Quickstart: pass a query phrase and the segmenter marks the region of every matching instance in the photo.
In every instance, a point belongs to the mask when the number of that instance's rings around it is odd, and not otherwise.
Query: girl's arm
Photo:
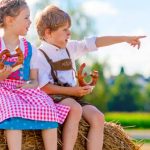
[[[17,86],[19,88],[37,88],[38,86],[38,69],[31,69],[30,72],[30,80],[25,83],[25,84]]]
[[[126,42],[130,44],[130,45],[134,47],[137,46],[138,46],[138,50],[140,47],[140,40],[141,38],[145,38],[147,36],[104,36],[102,37],[97,37],[96,40],[96,46],[99,47],[107,46],[119,43]]]
[[[30,84],[32,84],[33,88],[37,88],[38,86],[38,69],[31,69],[30,72],[30,82],[29,80]]]

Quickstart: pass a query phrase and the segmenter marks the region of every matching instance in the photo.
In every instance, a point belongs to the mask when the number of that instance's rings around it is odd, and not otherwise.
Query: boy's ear
[[[51,32],[49,28],[48,27],[45,31],[45,36],[47,37],[51,35]]]

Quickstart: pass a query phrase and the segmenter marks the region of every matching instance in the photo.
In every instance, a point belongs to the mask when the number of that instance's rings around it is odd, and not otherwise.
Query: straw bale
[[[138,144],[134,142],[133,141],[125,132],[123,128],[119,125],[115,124],[116,123],[105,122],[104,129],[104,139],[103,150],[140,150],[140,146],[138,146]],[[44,150],[44,147],[43,142],[41,137],[41,133],[38,129],[38,131],[23,131],[23,150]],[[88,141],[87,137],[86,139],[89,128],[89,125],[82,119],[80,123],[79,130],[78,138],[77,139],[74,150],[86,150],[86,142]],[[0,130],[0,150],[8,150],[6,140],[5,135],[3,130]],[[59,128],[58,133],[58,150],[61,150],[62,145],[61,138],[61,128]]]

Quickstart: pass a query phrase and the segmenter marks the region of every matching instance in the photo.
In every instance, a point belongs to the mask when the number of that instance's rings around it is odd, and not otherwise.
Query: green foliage
[[[135,111],[140,110],[140,103],[141,99],[140,86],[133,80],[135,79],[126,75],[123,68],[121,68],[120,75],[116,77],[115,81],[114,79],[114,83],[110,88],[110,99],[108,103],[108,107],[110,111]]]
[[[144,128],[142,129],[150,128],[150,113],[141,113],[143,112],[135,113],[127,113],[115,112],[113,113],[105,113],[105,120],[108,121],[115,122],[116,124],[116,122],[122,125],[123,126],[128,128],[129,126],[129,130],[131,126],[131,129],[136,128]]]
[[[86,96],[86,100],[88,101],[99,108],[99,109],[103,111],[107,111],[107,105],[108,95],[107,95],[109,88],[108,90],[108,86],[105,79],[103,71],[103,65],[97,62],[96,61],[93,65],[91,70],[97,70],[99,73],[99,79],[92,93],[92,94]]]
[[[144,106],[145,110],[150,112],[150,83],[149,83],[145,86],[143,94],[144,99],[143,97],[144,101]]]

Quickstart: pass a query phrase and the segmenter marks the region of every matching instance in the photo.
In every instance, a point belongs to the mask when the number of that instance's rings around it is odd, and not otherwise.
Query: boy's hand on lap
[[[81,97],[91,93],[92,92],[92,88],[94,87],[89,86],[86,86],[82,87],[75,87],[73,88],[74,94],[72,95],[79,97]]]

